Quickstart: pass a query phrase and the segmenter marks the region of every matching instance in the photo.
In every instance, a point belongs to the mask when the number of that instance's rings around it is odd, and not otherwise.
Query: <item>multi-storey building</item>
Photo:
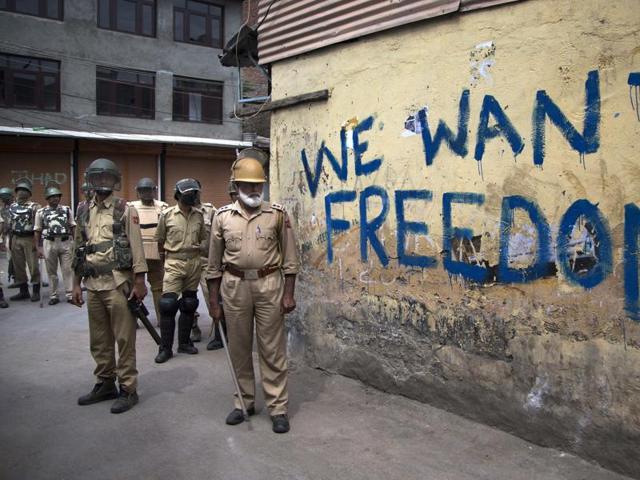
[[[60,181],[67,199],[77,200],[84,169],[93,159],[103,156],[116,161],[123,173],[123,197],[133,198],[135,182],[144,175],[157,179],[161,196],[171,198],[174,181],[187,176],[197,177],[203,183],[205,199],[218,204],[225,202],[229,168],[237,149],[251,145],[242,141],[242,123],[230,115],[235,100],[238,71],[220,66],[218,58],[224,44],[242,23],[242,2],[230,0],[0,0],[0,185],[10,185],[21,176],[29,176],[34,182],[35,197],[40,199],[44,185],[50,179]]]

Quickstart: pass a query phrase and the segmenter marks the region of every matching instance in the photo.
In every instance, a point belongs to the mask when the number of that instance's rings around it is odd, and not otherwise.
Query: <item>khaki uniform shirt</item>
[[[130,244],[133,262],[132,270],[113,270],[112,272],[94,277],[84,277],[84,283],[87,289],[101,291],[112,290],[124,283],[133,281],[133,274],[144,273],[148,271],[143,249],[141,234],[139,226],[139,217],[135,207],[127,205],[124,210],[123,221],[123,226]],[[98,204],[96,198],[90,202],[89,221],[84,228],[88,244],[95,244],[113,240],[113,219],[114,197],[111,195]],[[93,265],[107,265],[114,261],[112,246],[105,252],[97,252],[87,255],[87,262]],[[75,228],[74,252],[83,242],[82,227]]]
[[[263,202],[261,208],[250,216],[243,210],[238,201],[219,209],[214,216],[212,226],[206,279],[221,278],[225,265],[231,265],[237,269],[246,270],[259,269],[272,266],[280,266],[285,275],[298,273],[298,263],[294,233],[288,216],[282,206]]]
[[[200,251],[200,244],[206,235],[203,212],[200,208],[192,207],[186,216],[184,215],[177,204],[164,210],[159,218],[155,238],[157,242],[162,244],[166,253],[192,253]]]

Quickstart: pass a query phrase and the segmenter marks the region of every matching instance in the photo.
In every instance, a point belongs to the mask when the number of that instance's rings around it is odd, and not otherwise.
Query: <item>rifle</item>
[[[40,275],[39,277],[40,281],[40,290],[39,295],[40,293],[40,297],[39,308],[43,308],[44,297],[44,293],[42,290],[43,280],[42,282],[42,277],[44,274],[44,262],[42,258],[38,258]]]
[[[139,319],[147,330],[157,345],[160,346],[161,344],[161,338],[149,320],[148,317],[149,312],[143,302],[134,297],[135,298],[128,299],[128,305],[129,309],[137,319]]]

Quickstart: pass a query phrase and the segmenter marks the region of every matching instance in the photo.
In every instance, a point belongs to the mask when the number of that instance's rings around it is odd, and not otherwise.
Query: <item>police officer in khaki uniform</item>
[[[218,296],[221,292],[228,331],[230,352],[248,414],[254,414],[255,384],[252,353],[254,318],[264,395],[272,420],[274,433],[284,433],[289,431],[287,377],[286,336],[283,315],[295,309],[294,290],[298,265],[294,234],[287,214],[280,205],[263,202],[263,189],[266,179],[262,164],[254,158],[246,157],[235,162],[231,173],[238,190],[239,200],[218,210],[213,219],[207,277],[210,294],[209,299],[212,315],[215,321],[222,319],[222,307]],[[244,420],[237,398],[235,408],[226,419],[226,424],[235,425]]]
[[[151,287],[156,315],[156,320],[159,326],[160,316],[159,303],[162,292],[163,272],[163,266],[160,256],[157,243],[155,240],[155,233],[157,228],[159,215],[164,209],[168,208],[168,204],[162,201],[157,200],[157,187],[155,183],[151,178],[146,177],[139,180],[136,187],[136,191],[139,199],[130,203],[138,212],[140,219],[140,227],[142,234],[144,250],[148,268],[147,279]]]
[[[45,198],[49,205],[40,209],[36,212],[34,243],[38,251],[39,258],[44,258],[47,271],[51,284],[49,305],[59,304],[58,293],[58,264],[61,268],[65,289],[66,301],[71,302],[73,282],[72,268],[73,232],[76,224],[69,206],[60,205],[62,193],[57,184],[52,184],[45,189]]]
[[[10,248],[15,277],[15,283],[20,289],[19,293],[11,297],[10,300],[23,300],[31,298],[31,301],[36,302],[40,300],[40,274],[34,242],[35,215],[40,205],[30,200],[32,193],[32,182],[25,177],[16,181],[15,191],[17,200],[10,205],[9,210],[11,221],[11,227]],[[27,266],[29,270],[33,290],[31,297],[29,294],[27,272]]]
[[[90,349],[96,364],[94,372],[97,382],[92,391],[78,399],[78,405],[88,405],[110,399],[116,399],[111,408],[111,413],[118,414],[128,410],[138,403],[136,357],[136,321],[128,307],[128,299],[141,301],[147,293],[144,275],[147,270],[139,224],[140,220],[136,209],[112,194],[120,188],[121,175],[116,165],[108,159],[100,158],[91,163],[85,174],[87,182],[95,191],[95,195],[89,206],[79,210],[74,242],[74,272],[73,303],[79,306],[83,304],[81,285],[83,279],[88,291],[87,299],[89,319]],[[120,390],[114,385],[117,377]],[[116,343],[119,356],[116,362]]]
[[[178,201],[177,205],[167,208],[159,217],[156,237],[161,257],[165,256],[162,296],[159,303],[161,316],[160,325],[162,342],[155,363],[164,363],[174,355],[172,351],[175,328],[175,314],[180,310],[178,325],[178,353],[197,354],[197,350],[190,339],[190,334],[198,304],[197,291],[201,273],[200,244],[206,235],[202,211],[196,207],[200,191],[199,183],[195,179],[187,178],[176,182],[174,198]]]

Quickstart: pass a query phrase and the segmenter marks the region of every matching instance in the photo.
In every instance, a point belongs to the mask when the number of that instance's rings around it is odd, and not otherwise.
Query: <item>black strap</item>
[[[146,224],[141,224],[138,226],[142,229],[149,229],[154,228],[158,226],[158,223],[150,223]]]

